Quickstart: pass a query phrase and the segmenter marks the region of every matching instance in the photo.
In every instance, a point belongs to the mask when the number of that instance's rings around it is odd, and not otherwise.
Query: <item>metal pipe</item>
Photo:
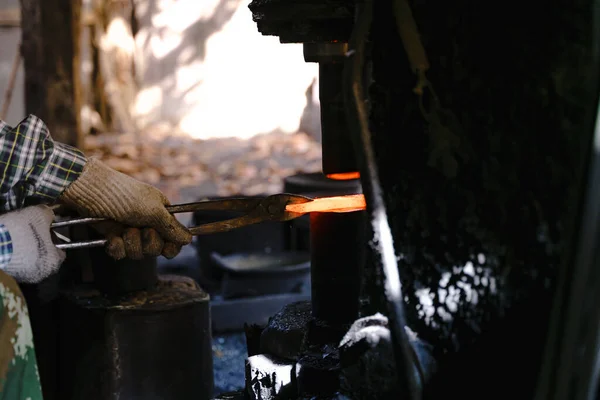
[[[358,317],[361,276],[364,263],[365,231],[365,211],[344,213],[311,213],[310,220],[311,277],[312,303],[312,309],[313,317],[328,324],[335,325],[348,325],[354,322]]]
[[[326,43],[303,43],[305,62],[319,62],[319,93],[321,122],[322,168],[324,174],[355,172],[358,169],[351,141],[349,137],[343,97],[343,78],[344,60],[348,47],[347,43],[340,42]]]
[[[373,5],[372,0],[358,1],[356,3],[356,20],[350,41],[344,69],[344,96],[348,121],[349,132],[352,140],[360,171],[363,190],[367,203],[367,208],[374,237],[371,244],[377,266],[381,268],[383,275],[384,291],[388,308],[388,316],[400,386],[408,388],[410,399],[416,400],[421,398],[421,391],[414,377],[409,343],[404,328],[406,322],[400,278],[391,231],[388,221],[374,150],[368,125],[368,114],[363,100],[363,73],[366,42],[372,22]]]
[[[600,367],[600,312],[598,308],[600,280],[599,266],[600,254],[597,245],[600,233],[600,206],[598,202],[600,194],[600,82],[595,76],[588,86],[593,87],[593,98],[588,99],[594,102],[595,110],[590,112],[589,120],[585,126],[589,130],[579,133],[588,136],[587,144],[589,149],[581,175],[582,179],[579,184],[578,212],[569,233],[565,236],[572,238],[566,249],[553,291],[554,296],[546,341],[536,388],[535,400],[591,400],[597,398],[599,389]],[[596,70],[600,64],[600,5],[595,4],[593,11],[592,51],[591,70]]]
[[[343,62],[335,63],[319,62],[319,90],[321,114],[322,171],[326,175],[334,173],[355,172],[358,168],[350,138],[348,133],[349,129],[345,113],[343,97]]]

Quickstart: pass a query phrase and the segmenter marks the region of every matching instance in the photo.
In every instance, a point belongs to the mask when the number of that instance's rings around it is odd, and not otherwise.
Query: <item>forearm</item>
[[[81,175],[86,159],[82,152],[74,148],[54,141],[44,123],[37,117],[30,115],[13,128],[0,120],[0,211],[16,210],[28,203],[53,203],[71,183]]]

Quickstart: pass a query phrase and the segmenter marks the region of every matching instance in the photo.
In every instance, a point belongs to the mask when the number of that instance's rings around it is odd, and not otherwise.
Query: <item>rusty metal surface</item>
[[[74,289],[67,293],[61,305],[60,318],[59,350],[62,354],[59,363],[59,398],[66,400],[82,399],[103,400],[110,398],[176,399],[181,398],[207,399],[213,397],[213,372],[209,296],[201,290],[193,280],[181,277],[163,276],[154,290],[139,292],[129,295],[109,298],[92,289]]]
[[[209,297],[194,281],[185,276],[160,276],[154,288],[150,290],[138,291],[118,296],[106,296],[96,289],[92,287],[81,286],[72,290],[64,292],[65,298],[77,305],[89,309],[145,311],[157,311],[166,310],[186,304],[191,304],[208,301]]]
[[[198,235],[223,232],[257,223],[270,221],[283,222],[291,220],[301,216],[302,214],[287,211],[285,207],[289,204],[305,203],[312,200],[305,196],[285,194],[276,194],[265,198],[254,204],[254,199],[251,200],[253,205],[250,212],[242,217],[201,225],[197,227],[193,227],[188,230],[194,235]],[[229,203],[233,200],[215,200],[215,206],[221,206],[221,208],[207,208],[213,210],[236,210],[237,203]],[[199,208],[195,207],[192,211],[205,210],[206,208]],[[199,205],[203,205],[209,202],[195,204]],[[244,211],[248,210],[245,207]],[[244,207],[241,201],[242,207]]]

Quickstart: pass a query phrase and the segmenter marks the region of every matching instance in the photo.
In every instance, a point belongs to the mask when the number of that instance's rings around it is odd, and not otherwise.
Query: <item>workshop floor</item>
[[[244,365],[247,354],[245,337],[244,333],[233,333],[231,334],[215,336],[213,339],[213,363],[214,373],[215,395],[226,392],[238,390],[244,388],[244,377],[245,379]]]

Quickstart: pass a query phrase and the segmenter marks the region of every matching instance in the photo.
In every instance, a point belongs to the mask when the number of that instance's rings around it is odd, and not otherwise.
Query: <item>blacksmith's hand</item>
[[[115,259],[129,258],[140,259],[146,256],[157,256],[161,254],[170,259],[178,254],[182,246],[190,243],[193,235],[164,207],[170,204],[165,195],[158,189],[112,169],[97,159],[89,158],[80,177],[71,184],[58,200],[76,210],[81,216],[107,218],[117,223],[104,223],[99,229],[107,236],[108,242],[106,249],[108,254]]]
[[[7,213],[0,216],[0,222],[8,232],[2,239],[12,241],[12,254],[9,261],[3,271],[12,276],[19,283],[38,283],[57,272],[65,257],[65,253],[54,245],[51,235],[51,227],[54,217],[53,211],[48,206],[31,206],[20,210]]]

